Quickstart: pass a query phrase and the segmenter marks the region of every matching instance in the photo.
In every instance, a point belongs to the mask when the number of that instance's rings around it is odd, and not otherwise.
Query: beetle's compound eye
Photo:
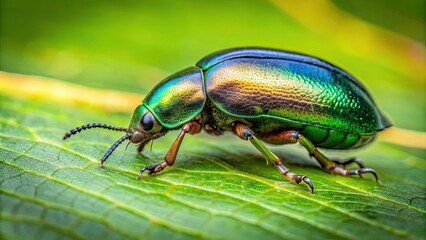
[[[152,129],[154,125],[154,119],[152,115],[148,111],[142,118],[140,122],[141,128],[146,131],[148,131]]]
[[[152,114],[148,111],[142,116],[142,117],[140,121],[140,127],[146,132],[154,133],[155,132],[159,132],[162,128],[162,127],[157,121]]]

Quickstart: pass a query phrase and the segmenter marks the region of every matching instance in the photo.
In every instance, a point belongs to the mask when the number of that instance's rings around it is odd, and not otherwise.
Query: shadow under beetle
[[[286,178],[297,183],[305,182],[313,193],[314,188],[310,179],[306,176],[292,173],[282,164],[281,160],[262,143],[280,144],[299,143],[306,148],[310,155],[328,172],[345,176],[371,173],[378,180],[376,172],[370,168],[365,168],[360,160],[353,158],[342,162],[329,160],[317,148],[336,149],[348,149],[361,147],[371,142],[378,132],[392,125],[388,119],[380,112],[366,88],[352,76],[343,70],[325,61],[307,55],[265,48],[236,48],[213,53],[197,63],[195,67],[191,67],[170,76],[157,85],[134,111],[128,128],[118,127],[98,123],[88,124],[71,130],[65,134],[64,139],[82,130],[92,128],[103,128],[127,132],[124,136],[114,143],[101,160],[101,166],[116,148],[120,144],[126,140],[138,145],[137,149],[140,153],[147,143],[164,135],[171,130],[181,129],[180,133],[169,149],[162,163],[141,168],[138,178],[145,170],[151,174],[160,172],[165,168],[174,164],[181,143],[186,134],[198,134],[203,128],[208,134],[219,135],[226,131],[232,131],[243,140],[249,140],[274,167]],[[345,169],[344,165],[356,163],[359,169]]]

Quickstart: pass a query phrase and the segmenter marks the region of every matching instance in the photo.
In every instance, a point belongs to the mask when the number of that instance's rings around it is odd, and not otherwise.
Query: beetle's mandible
[[[140,153],[147,143],[164,135],[171,130],[181,129],[180,133],[167,152],[163,162],[142,168],[138,177],[145,171],[157,173],[174,164],[181,142],[186,134],[197,134],[203,129],[210,134],[219,135],[225,131],[232,131],[241,139],[250,141],[272,165],[276,167],[283,176],[289,180],[297,183],[305,182],[313,193],[314,188],[310,179],[306,176],[293,173],[286,168],[278,157],[265,146],[263,142],[274,144],[300,143],[319,164],[325,170],[331,173],[347,176],[371,173],[378,180],[376,172],[370,168],[365,168],[360,160],[354,158],[344,161],[333,161],[321,153],[317,148],[336,149],[348,149],[361,147],[371,142],[378,132],[392,125],[390,121],[382,114],[364,86],[347,72],[321,59],[301,54],[266,48],[235,48],[214,53],[199,61],[195,67],[191,67],[170,76],[158,84],[135,110],[128,128],[111,126],[97,123],[84,125],[71,130],[65,134],[64,139],[82,130],[92,128],[103,128],[126,132],[108,151],[101,160],[101,166],[116,148],[120,144],[127,140],[138,145],[137,149]],[[345,169],[346,164],[354,163],[358,165],[358,169]]]

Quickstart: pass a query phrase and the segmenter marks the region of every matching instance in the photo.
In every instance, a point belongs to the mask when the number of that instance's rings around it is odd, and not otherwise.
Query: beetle
[[[267,148],[263,142],[274,144],[300,143],[323,169],[331,173],[345,176],[372,173],[378,182],[376,171],[365,167],[358,158],[341,161],[331,160],[321,153],[317,148],[334,149],[347,149],[358,148],[372,142],[378,132],[393,125],[388,118],[381,113],[367,89],[354,77],[340,68],[328,62],[308,55],[268,48],[247,47],[224,50],[209,55],[198,62],[196,66],[187,68],[168,77],[158,84],[135,109],[128,128],[96,123],[84,125],[73,129],[65,134],[64,140],[84,129],[101,128],[126,132],[124,136],[114,143],[101,160],[101,167],[117,146],[127,140],[137,145],[139,154],[148,142],[163,136],[171,130],[180,129],[180,133],[167,152],[163,162],[142,168],[139,173],[138,178],[147,170],[150,174],[157,173],[174,164],[179,148],[186,134],[197,134],[204,130],[211,135],[219,135],[226,131],[232,131],[241,139],[250,141],[271,164],[276,167],[285,178],[298,184],[304,182],[313,194],[314,187],[309,177],[290,172],[283,164],[280,158]],[[359,168],[346,170],[345,166],[355,162]]]

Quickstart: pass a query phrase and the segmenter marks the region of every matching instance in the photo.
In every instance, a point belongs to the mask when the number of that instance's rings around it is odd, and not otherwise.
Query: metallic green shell
[[[206,98],[205,88],[203,82],[203,75],[201,69],[194,67],[190,67],[167,78],[158,84],[147,96],[142,103],[155,117],[164,127],[171,129],[175,128],[189,121],[199,114],[203,109],[205,104]]]
[[[196,65],[204,70],[205,83],[208,97],[216,106],[229,115],[249,119],[255,125],[265,125],[257,130],[268,129],[275,124],[286,126],[299,127],[302,134],[307,135],[310,140],[314,139],[321,147],[330,147],[345,148],[356,145],[360,146],[371,140],[376,132],[390,126],[390,122],[380,113],[370,95],[362,84],[346,72],[324,61],[309,56],[269,49],[251,48],[247,49],[234,49],[207,56]]]

